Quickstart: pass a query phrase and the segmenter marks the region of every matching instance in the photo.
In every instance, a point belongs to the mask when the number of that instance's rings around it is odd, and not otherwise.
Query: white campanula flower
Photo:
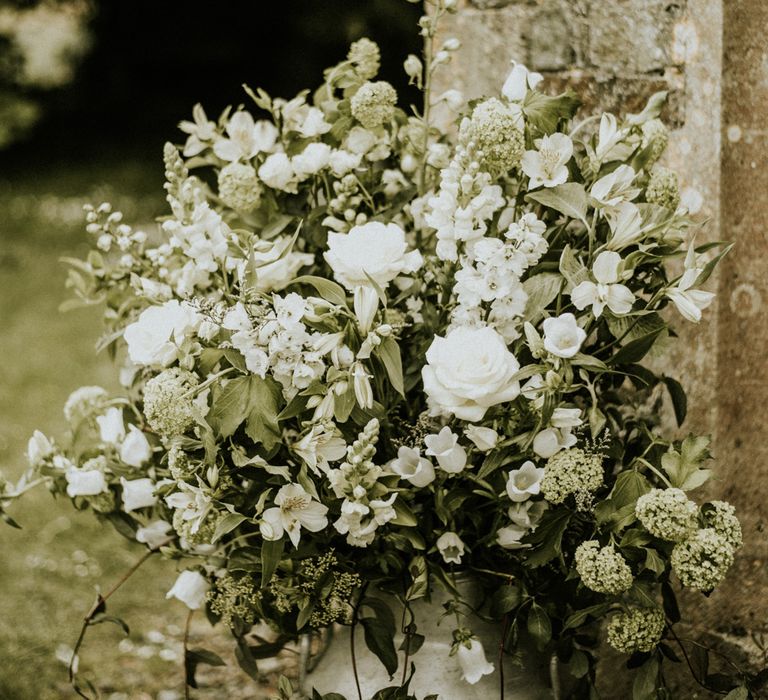
[[[493,673],[495,669],[494,664],[487,661],[482,643],[475,637],[459,644],[457,654],[462,674],[462,679],[469,684],[475,684],[484,676]]]
[[[329,157],[328,165],[333,175],[340,178],[359,167],[362,159],[361,153],[352,153],[342,149],[337,149],[332,151]]]
[[[188,158],[192,157],[201,153],[216,136],[216,125],[214,121],[209,120],[201,104],[197,103],[193,108],[193,121],[184,120],[179,123],[180,130],[189,135],[183,148],[183,155]]]
[[[544,458],[549,458],[561,450],[569,448],[576,444],[577,438],[571,433],[572,428],[582,425],[581,412],[579,408],[571,409],[559,407],[555,409],[550,420],[550,427],[541,431],[535,436],[532,448],[537,455]]]
[[[455,532],[446,532],[439,537],[436,543],[437,548],[443,559],[447,563],[460,564],[465,552],[465,544]]]
[[[142,478],[130,480],[121,477],[123,510],[126,512],[131,512],[142,508],[154,506],[157,502],[157,498],[154,493],[156,486],[154,482],[149,478]]]
[[[692,245],[686,256],[685,271],[675,287],[667,290],[666,295],[673,303],[682,316],[691,322],[698,323],[702,317],[702,311],[710,305],[714,298],[714,293],[692,288],[703,269],[698,267],[694,249]]]
[[[108,486],[104,474],[100,470],[94,469],[82,469],[75,467],[69,467],[65,473],[67,484],[66,492],[68,496],[72,497],[79,496],[92,496],[108,491]]]
[[[567,165],[573,154],[573,145],[571,139],[566,135],[559,132],[546,136],[536,141],[537,150],[528,150],[523,154],[521,166],[524,173],[530,177],[529,188],[533,189],[543,186],[549,188],[565,183],[568,179],[569,173]]]
[[[505,81],[502,88],[502,94],[509,100],[515,102],[521,102],[525,97],[529,89],[535,89],[544,78],[540,73],[529,71],[526,66],[513,60],[512,62],[512,69]]]
[[[596,258],[593,264],[592,275],[595,281],[586,280],[577,285],[571,292],[571,299],[577,309],[582,310],[591,304],[594,316],[599,319],[606,305],[616,316],[624,315],[630,312],[635,299],[634,295],[630,289],[624,285],[619,283],[622,260],[618,253],[611,251],[603,251]]]
[[[631,166],[623,164],[594,183],[590,191],[590,196],[596,205],[608,210],[618,206],[623,202],[632,200],[640,193],[640,189],[632,186],[636,173]]]
[[[300,531],[302,527],[311,532],[318,532],[327,526],[328,522],[326,515],[329,510],[326,506],[316,501],[299,484],[288,484],[280,488],[275,498],[275,506],[266,510],[262,516],[261,532],[263,537],[268,540],[277,540],[282,538],[283,534],[287,534],[294,546],[298,547],[300,539]]]
[[[299,180],[303,180],[318,173],[323,169],[328,166],[331,154],[331,147],[326,144],[317,142],[308,144],[303,151],[292,158],[291,161],[292,168]]]
[[[508,515],[514,526],[526,530],[530,530],[534,529],[540,520],[547,507],[546,501],[534,501],[528,500],[520,502],[513,502],[508,509]]]
[[[398,456],[389,462],[387,466],[393,472],[417,487],[422,488],[430,484],[435,478],[435,471],[431,461],[421,456],[419,449],[402,446],[398,449]]]
[[[141,543],[145,544],[151,549],[156,549],[166,542],[169,538],[169,533],[172,528],[171,524],[163,520],[156,520],[145,526],[139,527],[136,532],[136,540]]]
[[[499,439],[499,435],[497,431],[491,428],[473,425],[468,425],[464,432],[467,438],[474,443],[477,448],[482,452],[486,452],[492,450],[497,444]]]
[[[537,467],[532,461],[528,460],[518,469],[512,470],[509,473],[506,488],[508,497],[514,502],[520,502],[527,501],[531,496],[539,494],[541,487],[541,482],[544,476],[545,470]]]
[[[335,279],[351,291],[358,286],[371,286],[371,279],[382,288],[398,276],[414,272],[421,268],[423,261],[421,253],[415,250],[408,252],[404,231],[395,223],[368,222],[362,225],[353,227],[347,234],[328,232],[328,249],[324,255],[326,260],[333,270]]]
[[[188,570],[181,572],[173,586],[166,595],[166,599],[175,598],[181,601],[191,610],[196,610],[203,607],[210,586],[206,578],[196,571]]]
[[[277,140],[278,132],[274,124],[265,120],[255,121],[250,113],[243,111],[238,111],[230,117],[226,127],[226,131],[229,138],[222,138],[214,143],[213,149],[216,156],[226,161],[249,160],[261,152],[269,152],[274,146]]]
[[[35,467],[39,466],[45,459],[54,453],[54,449],[52,444],[48,438],[39,430],[35,430],[32,437],[29,439],[27,447],[27,458],[30,466]]]
[[[543,323],[544,337],[544,348],[551,354],[561,358],[573,358],[580,350],[582,344],[586,338],[586,333],[578,324],[574,315],[570,313],[566,313],[559,316],[545,319]]]
[[[180,346],[194,333],[203,319],[189,303],[172,300],[160,306],[152,306],[144,310],[135,322],[126,327],[124,334],[130,360],[135,364],[145,366],[164,367],[169,365],[178,358]]]
[[[445,102],[452,111],[456,112],[464,106],[465,101],[463,93],[457,89],[448,89],[441,94],[438,98],[438,102]]]
[[[530,530],[513,524],[498,529],[496,535],[496,541],[502,548],[510,550],[520,549],[530,545],[523,544],[521,540]]]
[[[115,407],[111,407],[102,415],[96,417],[96,421],[99,428],[101,441],[108,444],[115,445],[119,445],[123,440],[125,436],[125,428],[123,420],[122,409]]]
[[[298,179],[291,160],[284,152],[277,152],[269,155],[264,162],[259,168],[258,173],[259,177],[267,186],[277,190],[293,193],[297,192]]]
[[[151,457],[152,453],[152,449],[144,433],[134,425],[129,425],[129,431],[122,443],[120,447],[120,458],[125,464],[135,467],[139,467],[146,463]]]
[[[435,457],[440,467],[445,471],[452,474],[461,472],[465,468],[467,461],[467,456],[466,451],[462,446],[458,444],[458,435],[452,432],[448,426],[444,426],[438,434],[427,435],[424,439],[425,444],[427,448],[424,454]]]
[[[452,414],[461,420],[474,421],[481,420],[489,407],[512,400],[519,395],[520,387],[514,376],[519,371],[519,362],[508,349],[502,336],[492,328],[473,328],[459,327],[452,329],[444,338],[436,335],[426,354],[427,364],[422,370],[422,377],[432,414]]]

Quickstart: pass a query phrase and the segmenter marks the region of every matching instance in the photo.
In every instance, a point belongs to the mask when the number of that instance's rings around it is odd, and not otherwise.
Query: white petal
[[[597,297],[597,287],[592,281],[584,281],[575,287],[572,291],[570,296],[573,303],[577,309],[582,310],[594,303]]]
[[[625,285],[615,284],[609,285],[606,302],[608,306],[615,315],[623,315],[630,312],[635,299],[634,294]]]
[[[621,256],[617,253],[613,251],[604,251],[598,255],[593,264],[593,274],[599,283],[606,284],[611,284],[618,281],[618,269],[621,263]]]

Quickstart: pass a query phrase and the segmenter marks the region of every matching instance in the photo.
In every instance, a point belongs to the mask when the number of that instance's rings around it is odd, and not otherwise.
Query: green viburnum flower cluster
[[[688,537],[697,527],[698,508],[685,494],[681,489],[670,488],[668,489],[654,489],[640,497],[637,502],[635,511],[638,518],[645,528],[655,536],[665,540],[680,542]]]
[[[541,491],[545,499],[550,503],[557,504],[563,503],[568,496],[575,496],[577,502],[586,504],[592,494],[599,489],[603,482],[604,477],[603,466],[603,457],[598,454],[587,453],[583,448],[570,448],[559,452],[549,458],[546,464],[546,471],[541,483]]]
[[[632,586],[633,580],[632,572],[624,557],[611,546],[603,547],[596,540],[584,541],[576,550],[575,555],[576,569],[584,585],[595,592],[609,594],[618,594],[627,590]]]
[[[607,641],[613,648],[622,653],[631,654],[637,652],[651,652],[661,640],[666,623],[664,613],[658,609],[650,608],[632,608],[627,611],[618,613],[611,618],[607,626]]]
[[[197,376],[191,372],[180,368],[171,368],[160,373],[148,381],[144,388],[144,411],[149,425],[160,434],[167,437],[181,435],[194,425],[196,416],[199,412],[194,401],[194,392],[199,383]]]

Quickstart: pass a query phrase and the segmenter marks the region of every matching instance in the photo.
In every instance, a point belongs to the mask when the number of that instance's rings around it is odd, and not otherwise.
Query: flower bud
[[[353,300],[354,306],[354,311],[357,318],[361,333],[365,336],[370,331],[374,318],[378,309],[379,301],[378,294],[373,288],[364,286],[355,287]]]
[[[423,65],[420,59],[415,54],[410,54],[406,59],[403,64],[405,72],[409,77],[411,79],[417,81],[421,79],[423,71]]]
[[[442,49],[446,51],[454,51],[458,50],[461,46],[461,42],[455,37],[447,38],[443,44]]]

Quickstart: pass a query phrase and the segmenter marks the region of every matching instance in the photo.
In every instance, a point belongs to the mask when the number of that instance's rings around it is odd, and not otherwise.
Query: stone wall
[[[768,292],[768,237],[764,220],[768,210],[768,45],[764,29],[768,26],[768,2],[759,0],[460,0],[459,12],[445,22],[444,35],[458,37],[464,44],[441,79],[472,97],[497,93],[513,58],[544,74],[546,90],[552,94],[572,85],[584,100],[583,113],[637,111],[652,93],[664,89],[671,97],[662,117],[673,130],[665,162],[681,174],[683,194],[689,203],[699,200],[707,223],[697,234],[697,241],[729,239],[737,244],[709,288],[719,290],[717,303],[707,310],[702,324],[682,326],[683,334],[664,369],[680,378],[688,391],[690,411],[684,430],[713,434],[719,480],[709,485],[707,497],[723,497],[736,505],[743,523],[746,543],[727,582],[709,598],[687,596],[686,613],[693,614],[700,629],[738,646],[750,648],[750,632],[766,632],[768,625],[768,546],[763,530],[768,508],[768,322],[762,302]]]

